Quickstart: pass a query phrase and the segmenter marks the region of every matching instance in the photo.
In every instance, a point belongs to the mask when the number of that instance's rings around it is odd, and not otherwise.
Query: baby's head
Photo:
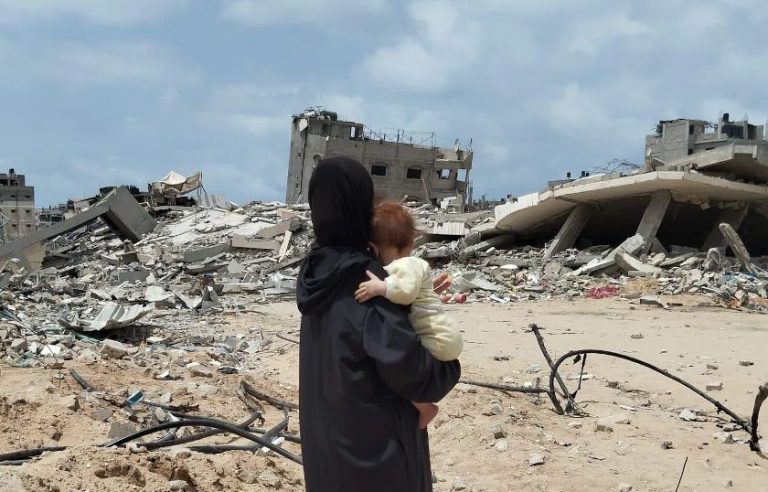
[[[387,265],[397,259],[409,256],[412,252],[414,243],[417,233],[414,220],[406,208],[399,204],[390,202],[386,202],[375,206],[372,224],[372,241],[382,264]]]

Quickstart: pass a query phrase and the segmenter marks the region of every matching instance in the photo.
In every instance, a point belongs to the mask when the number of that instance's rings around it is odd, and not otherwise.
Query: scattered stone
[[[462,491],[467,489],[467,487],[465,481],[460,477],[456,477],[452,486],[451,490],[454,491]]]
[[[138,353],[138,348],[110,339],[105,339],[103,342],[100,350],[101,354],[108,358],[121,358]]]
[[[632,340],[633,339],[643,339],[644,337],[645,336],[641,333],[635,333],[631,335]]]
[[[721,391],[723,388],[723,383],[721,382],[714,382],[706,384],[706,391]]]
[[[504,414],[504,408],[502,405],[500,401],[496,400],[492,401],[488,410],[485,414],[486,415],[494,416],[496,415],[500,415]]]
[[[619,387],[620,383],[619,381],[608,381],[606,384],[606,386],[610,388],[614,388],[614,389]]]
[[[665,450],[673,449],[673,445],[672,441],[662,441],[661,446],[662,449]]]
[[[96,408],[90,413],[90,417],[95,420],[99,422],[105,422],[112,417],[112,411],[105,408]]]
[[[259,483],[260,483],[268,488],[274,488],[278,489],[281,488],[282,484],[280,477],[273,472],[265,469],[262,473],[258,475],[258,479]]]
[[[739,363],[740,366],[744,367],[748,367],[754,365],[754,362],[747,360],[740,360]]]
[[[182,447],[177,448],[172,448],[170,451],[170,457],[175,460],[183,460],[191,457],[191,452],[188,448]]]
[[[124,421],[116,421],[111,424],[110,429],[108,433],[108,438],[113,439],[117,439],[125,437],[136,432],[137,432],[137,428],[132,423]]]
[[[685,409],[679,414],[679,418],[685,421],[693,422],[698,421],[700,417],[699,416],[697,412],[689,409]]]
[[[528,460],[529,466],[536,466],[543,465],[545,461],[545,459],[543,455],[539,453],[531,453]]]
[[[705,367],[709,370],[718,370],[719,368],[718,364],[711,363],[707,363]]]
[[[617,488],[617,492],[630,492],[633,490],[633,486],[630,484],[624,483],[620,483]]]
[[[208,378],[213,376],[213,372],[209,368],[204,365],[197,363],[191,363],[185,366],[186,368],[193,376],[204,377]]]
[[[507,439],[499,438],[501,439],[497,439],[494,446],[496,450],[500,452],[504,452],[508,450],[509,446]]]
[[[11,343],[10,349],[15,352],[20,353],[22,353],[27,350],[28,346],[27,340],[23,339],[14,339]]]
[[[168,482],[168,491],[186,491],[191,489],[189,483],[183,480],[172,480]]]

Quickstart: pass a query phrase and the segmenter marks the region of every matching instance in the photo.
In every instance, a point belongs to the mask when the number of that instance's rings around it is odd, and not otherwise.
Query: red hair
[[[375,206],[372,223],[372,239],[374,244],[378,246],[392,246],[400,250],[411,247],[417,235],[414,219],[405,207],[397,203],[389,202],[385,202]]]

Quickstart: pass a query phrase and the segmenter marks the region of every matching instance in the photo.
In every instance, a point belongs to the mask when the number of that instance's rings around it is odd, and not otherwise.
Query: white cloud
[[[170,55],[156,45],[142,42],[122,42],[97,45],[71,44],[62,46],[51,68],[59,78],[76,83],[93,84],[122,82],[137,83],[171,81],[192,78],[190,74],[179,68]]]
[[[631,19],[625,14],[611,14],[605,16],[593,18],[576,23],[571,29],[567,42],[571,52],[579,52],[594,56],[607,45],[615,43],[623,38],[649,34],[650,28],[645,24]]]
[[[248,113],[227,113],[205,112],[200,115],[200,123],[204,126],[210,126],[228,129],[258,137],[265,137],[279,135],[283,134],[287,135],[290,127],[290,119],[285,115],[268,115]]]
[[[347,19],[352,15],[369,15],[381,12],[387,7],[387,0],[368,0],[359,2],[344,0],[227,0],[221,14],[224,19],[235,22],[248,25],[264,25],[274,23],[287,23],[291,24],[304,23],[314,24],[320,26],[325,22],[337,20],[342,16]]]
[[[0,24],[22,23],[46,21],[64,17],[80,18],[90,22],[101,24],[123,25],[155,20],[162,18],[186,6],[189,0],[0,0]]]

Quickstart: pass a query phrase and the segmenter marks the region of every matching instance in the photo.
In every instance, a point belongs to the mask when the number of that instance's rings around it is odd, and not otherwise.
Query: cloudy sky
[[[318,104],[376,129],[396,128],[437,132],[438,143],[450,147],[457,136],[465,144],[472,137],[475,154],[474,182],[476,193],[496,197],[533,191],[569,170],[578,172],[617,158],[641,162],[645,136],[658,120],[685,116],[714,120],[722,110],[762,123],[768,114],[765,92],[768,85],[768,7],[761,0],[576,0],[366,0],[0,0],[0,169],[15,168],[36,186],[38,206],[94,193],[100,185],[145,184],[173,170],[187,174],[202,169],[207,189],[235,201],[283,198],[291,114]]]

